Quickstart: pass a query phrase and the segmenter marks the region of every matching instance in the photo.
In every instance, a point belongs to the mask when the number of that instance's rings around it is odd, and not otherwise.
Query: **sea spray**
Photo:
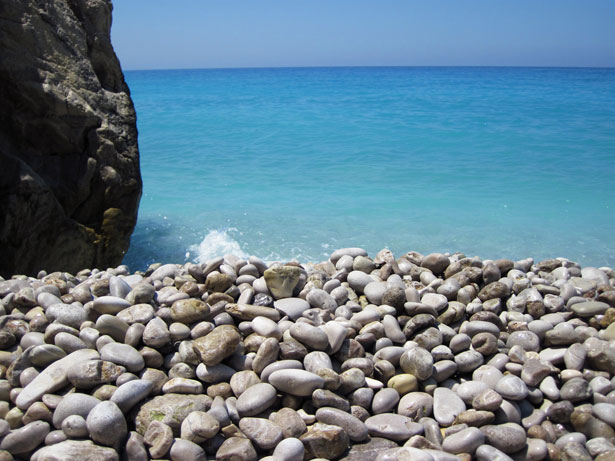
[[[219,255],[233,255],[244,259],[249,256],[241,249],[239,242],[230,235],[230,232],[237,232],[237,228],[229,228],[220,230],[213,230],[208,233],[199,244],[191,245],[186,255],[186,259],[190,259],[193,254],[195,263],[203,263]]]

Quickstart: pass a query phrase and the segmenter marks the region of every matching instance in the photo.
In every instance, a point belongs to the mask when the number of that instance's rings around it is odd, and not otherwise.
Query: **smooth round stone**
[[[190,441],[176,438],[173,442],[169,453],[171,461],[206,461],[206,454],[202,447]]]
[[[212,366],[216,365],[229,356],[235,351],[241,340],[241,336],[236,327],[229,325],[222,325],[217,327],[205,336],[197,338],[193,342],[193,347],[203,363],[208,366]]]
[[[457,371],[457,365],[454,361],[448,360],[442,360],[434,364],[434,371],[431,378],[432,379],[439,383],[449,378],[454,375]]]
[[[418,380],[414,375],[410,374],[398,374],[389,379],[387,386],[396,390],[400,395],[404,395],[418,390]]]
[[[267,419],[262,418],[244,417],[239,422],[239,428],[253,443],[258,448],[262,450],[268,450],[274,448],[283,438],[283,434],[281,428]]]
[[[337,303],[333,297],[328,293],[325,290],[314,288],[307,293],[306,299],[311,306],[315,308],[322,309],[330,312],[334,312],[338,307]]]
[[[209,384],[213,384],[221,382],[228,382],[237,372],[232,368],[227,365],[221,363],[213,366],[208,366],[200,362],[196,369],[196,376],[202,381]],[[252,373],[255,373],[251,370],[248,370]]]
[[[248,388],[261,382],[258,376],[254,371],[250,370],[243,370],[238,372],[233,373],[229,376],[230,380],[228,378],[223,381],[229,381],[231,389],[236,397],[238,397]],[[198,367],[197,369],[197,377],[198,375]],[[203,380],[200,376],[199,379]]]
[[[462,373],[468,373],[473,371],[482,365],[484,361],[484,357],[478,352],[474,350],[468,350],[461,353],[455,356],[455,362],[458,367],[458,371]]]
[[[475,455],[476,461],[513,461],[513,459],[506,454],[494,447],[489,445],[482,445],[476,450]]]
[[[288,369],[285,369],[272,372],[267,379],[279,391],[298,396],[310,396],[314,390],[319,389],[324,387],[325,382],[323,378],[313,373],[304,370]]]
[[[55,321],[58,323],[70,326],[74,328],[79,328],[82,323],[87,320],[87,313],[85,309],[77,305],[58,303],[59,304],[54,304],[47,308],[45,312],[46,317],[51,321]]]
[[[4,437],[0,443],[0,450],[5,450],[15,455],[29,452],[35,448],[44,441],[51,428],[48,423],[43,421],[34,421],[20,428],[12,430],[11,432]]]
[[[414,422],[408,417],[392,413],[385,413],[373,416],[366,419],[365,424],[371,437],[383,437],[398,442],[404,442],[414,435],[418,435],[423,433],[424,429],[422,425]]]
[[[315,373],[322,369],[328,369],[332,370],[333,368],[332,362],[330,356],[324,352],[316,351],[307,354],[304,358],[303,363],[305,370]]]
[[[220,424],[214,417],[207,413],[202,411],[194,411],[187,415],[187,416],[181,424],[181,438],[197,443],[201,443],[214,437],[218,432],[220,428]]]
[[[324,330],[314,326],[301,322],[303,323],[297,323],[292,326],[289,331],[292,337],[303,344],[311,348],[311,349],[323,351],[327,349],[329,342],[328,337]]]
[[[120,409],[125,414],[133,408],[138,403],[149,395],[154,385],[151,381],[140,379],[136,379],[125,383],[118,387],[113,394],[110,400],[116,404]]]
[[[610,380],[602,376],[597,376],[590,381],[589,384],[592,389],[593,393],[598,393],[606,395],[612,390],[613,386]]]
[[[125,299],[114,296],[103,296],[96,298],[93,302],[93,309],[101,314],[109,314],[114,315],[131,306],[131,304],[127,301]]]
[[[580,317],[591,317],[597,315],[603,315],[610,306],[606,303],[598,301],[586,301],[579,303],[574,304],[569,308]]]
[[[364,293],[371,304],[381,305],[383,296],[387,289],[387,284],[384,282],[371,282],[366,285],[364,289]]]
[[[350,286],[353,290],[359,294],[364,294],[364,290],[367,285],[375,281],[371,276],[361,271],[352,270],[348,275],[347,281]]]
[[[292,321],[296,321],[297,319],[301,317],[306,310],[310,309],[310,304],[306,300],[299,298],[285,298],[283,299],[279,299],[274,302],[274,307],[284,315],[288,316]]]
[[[290,461],[303,460],[305,451],[303,443],[297,438],[292,437],[290,438],[286,438],[279,443],[274,449],[273,454],[274,459],[281,461]]]
[[[558,438],[555,443],[555,446],[562,448],[569,443],[578,443],[584,445],[587,441],[587,437],[583,433],[579,432],[571,432],[563,435]]]
[[[206,320],[210,310],[206,303],[197,299],[192,298],[190,299],[183,299],[175,301],[171,306],[170,310],[172,321],[188,324],[195,323]]]
[[[422,296],[421,301],[422,304],[429,306],[433,308],[439,312],[445,309],[448,304],[448,299],[443,294],[431,293],[427,293]]]
[[[269,376],[274,372],[279,370],[288,369],[303,369],[303,366],[301,362],[297,360],[281,360],[268,365],[261,373],[260,376],[261,381],[268,382]]]
[[[3,437],[10,432],[10,428],[11,429],[9,424],[6,420],[2,419],[0,419],[0,437]]]
[[[434,392],[434,400],[433,411],[434,417],[438,423],[444,426],[450,426],[458,415],[467,409],[462,399],[450,389],[439,387]]]
[[[434,359],[431,353],[422,347],[416,347],[403,353],[400,358],[399,361],[400,366],[404,372],[415,376],[418,380],[423,381],[431,377],[433,370]]]
[[[552,376],[546,376],[542,381],[539,386],[539,390],[543,393],[545,397],[552,401],[557,401],[560,397],[560,392],[557,384],[555,380]]]
[[[458,353],[469,348],[471,344],[471,340],[470,336],[464,333],[459,333],[454,336],[450,339],[449,347],[453,353]]]
[[[516,345],[521,346],[526,351],[533,351],[537,352],[540,351],[540,339],[537,334],[531,331],[515,331],[509,334],[506,344],[506,348],[511,348]]]
[[[170,341],[170,334],[166,322],[159,317],[155,317],[148,322],[142,335],[143,344],[153,348],[160,348],[171,342]]]
[[[351,247],[349,248],[344,248],[336,250],[330,255],[331,262],[335,265],[343,256],[347,256],[353,259],[359,256],[367,257],[368,255],[367,251],[361,248],[355,247]]]
[[[401,415],[409,417],[413,420],[418,421],[421,417],[431,416],[433,409],[433,397],[425,392],[413,392],[403,396],[399,402],[397,412]]]
[[[481,320],[474,320],[463,324],[465,330],[459,332],[464,333],[472,337],[479,333],[485,332],[490,333],[499,339],[500,331],[498,326],[493,323],[487,321]]]
[[[504,375],[497,383],[495,386],[495,391],[499,393],[504,398],[511,400],[522,400],[526,398],[529,392],[526,384],[519,377],[512,375]]]
[[[126,344],[116,343],[109,343],[102,347],[100,351],[100,358],[105,361],[109,361],[122,366],[126,367],[127,370],[131,372],[137,372],[143,369],[145,365],[144,359],[135,348]]]
[[[595,457],[602,453],[611,451],[615,451],[615,445],[607,440],[606,438],[601,437],[595,438],[587,441],[586,446],[591,456]]]
[[[42,344],[34,347],[30,352],[30,360],[32,365],[43,368],[52,363],[66,356],[66,352],[57,346],[49,344]]]
[[[471,427],[455,433],[445,438],[442,444],[442,449],[452,454],[465,453],[473,454],[479,446],[483,445],[485,437],[481,430],[475,427]]]
[[[152,319],[154,318],[155,312],[154,308],[150,304],[140,303],[131,306],[117,314],[117,317],[130,325],[137,323],[145,325]]]
[[[485,383],[478,381],[467,381],[460,384],[455,390],[457,394],[466,404],[470,404],[476,396],[480,394],[489,389],[489,388]]]
[[[497,392],[493,390],[488,388],[475,396],[472,401],[472,407],[479,411],[490,411],[495,412],[501,405],[503,400],[501,396]]]
[[[203,391],[203,385],[199,381],[192,379],[177,377],[169,380],[163,385],[162,389],[163,393],[191,394],[201,394]]]
[[[506,423],[499,425],[490,425],[481,427],[481,430],[485,435],[487,443],[508,454],[517,452],[524,448],[526,444],[526,434],[524,428],[514,423]]]
[[[385,388],[378,391],[374,396],[372,403],[372,410],[373,414],[387,413],[397,405],[400,399],[400,395],[395,389],[391,388]]]
[[[262,316],[257,316],[259,317],[254,318],[251,323],[253,331],[257,334],[264,337],[270,337],[275,338],[279,340],[282,338],[282,332],[280,328],[277,323],[270,319]]]
[[[70,354],[72,352],[79,350],[88,348],[87,344],[77,336],[73,334],[68,332],[61,331],[56,334],[53,339],[54,344]]]
[[[77,415],[81,416],[85,419],[89,415],[90,411],[100,403],[100,400],[90,395],[78,393],[73,393],[65,396],[62,399],[55,409],[53,415],[52,424],[58,429],[60,429],[62,423],[65,418],[71,415]]]
[[[593,405],[592,412],[596,417],[610,425],[611,427],[615,427],[615,404],[605,403],[598,403]]]
[[[115,340],[119,342],[124,342],[125,338],[129,325],[125,322],[117,317],[112,315],[104,314],[97,319],[95,327],[101,335],[109,335]]]
[[[260,383],[249,387],[238,397],[236,406],[240,416],[253,416],[262,413],[274,404],[277,398],[277,392],[275,387],[268,383]]]
[[[593,392],[587,381],[580,377],[574,377],[563,384],[560,390],[560,398],[563,400],[568,400],[574,403],[589,399],[592,396]]]
[[[86,420],[88,432],[93,441],[102,445],[109,446],[115,446],[123,442],[127,434],[127,425],[124,416],[119,408],[115,403],[108,401],[104,401],[95,406],[89,413]]]
[[[317,409],[315,416],[318,421],[325,424],[334,425],[341,427],[346,431],[351,441],[358,442],[365,441],[368,437],[368,430],[365,424],[361,420],[347,412],[336,408],[326,407]]]
[[[566,351],[564,357],[564,361],[566,368],[576,370],[582,370],[584,363],[586,358],[587,352],[585,348],[582,344],[576,343],[570,346]]]
[[[87,428],[86,421],[82,416],[78,415],[71,415],[63,420],[61,427],[63,431],[67,438],[84,438],[88,436],[88,432]]]
[[[547,458],[548,452],[547,445],[545,441],[540,439],[532,438],[527,438],[527,444],[526,461],[541,461]]]
[[[496,422],[500,423],[511,422],[515,423],[520,424],[522,420],[522,416],[520,407],[513,401],[507,400],[503,400],[499,408],[496,413]]]

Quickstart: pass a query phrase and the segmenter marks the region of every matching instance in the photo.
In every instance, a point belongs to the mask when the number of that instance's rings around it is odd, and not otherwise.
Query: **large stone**
[[[188,415],[194,411],[206,411],[210,408],[212,399],[208,395],[175,394],[170,393],[156,397],[142,404],[136,412],[135,423],[136,430],[143,436],[150,422],[156,420],[164,423],[170,426],[174,433],[175,437],[179,437],[181,424]]]
[[[127,435],[127,425],[123,414],[119,407],[113,402],[109,401],[103,401],[91,410],[88,415],[86,420],[87,428],[91,438],[96,442],[106,446],[114,446],[119,447],[124,441]]]
[[[195,351],[206,366],[213,366],[218,364],[223,360],[234,352],[241,340],[241,336],[235,327],[230,325],[222,325],[212,330],[208,335],[196,339],[193,343],[193,347]]]
[[[48,446],[44,447],[34,453],[31,459],[33,461],[69,461],[78,460],[99,461],[119,461],[118,453],[113,449],[96,445],[88,440],[83,441],[71,440],[67,440]]]
[[[349,445],[349,438],[346,432],[338,426],[317,423],[310,427],[309,431],[301,436],[300,439],[304,445],[308,459],[315,458],[323,458],[331,460],[335,460],[345,452]]]
[[[190,298],[192,299],[183,299],[174,302],[171,307],[171,316],[174,321],[189,324],[205,320],[209,312],[209,308],[206,303],[200,300]]]
[[[55,409],[52,420],[53,424],[56,428],[60,429],[65,418],[71,415],[78,415],[86,419],[92,409],[100,403],[100,400],[90,395],[74,392],[62,398],[62,399]]]
[[[12,431],[1,440],[0,447],[1,450],[5,450],[13,454],[20,454],[30,452],[43,442],[50,429],[49,424],[43,421],[34,421],[21,428]]]
[[[287,298],[291,297],[294,289],[298,284],[301,273],[301,268],[294,266],[275,266],[268,269],[264,272],[264,276],[267,286],[271,293],[276,299]]]
[[[52,392],[61,388],[68,384],[67,374],[70,368],[81,362],[89,360],[95,360],[99,358],[98,352],[90,349],[84,349],[76,351],[61,359],[54,362],[45,369],[22,390],[17,397],[16,404],[20,409],[25,410],[33,403],[41,398],[43,394]]]
[[[117,59],[110,43],[112,3],[108,0],[73,1],[60,0],[43,4],[35,2],[11,0],[0,2],[0,18],[2,59],[0,63],[0,97],[3,109],[0,113],[0,205],[0,274],[5,276],[16,273],[36,274],[40,269],[76,272],[85,267],[114,267],[121,263],[136,221],[141,188],[135,111]]]

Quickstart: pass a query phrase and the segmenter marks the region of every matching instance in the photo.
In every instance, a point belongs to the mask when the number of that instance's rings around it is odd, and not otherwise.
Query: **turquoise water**
[[[267,260],[321,261],[338,247],[361,246],[373,254],[386,246],[398,254],[408,251],[459,251],[484,258],[567,257],[586,265],[615,266],[615,69],[467,68],[298,68],[270,69],[135,71],[125,73],[137,109],[144,191],[136,229],[125,262],[133,269],[142,269],[153,261],[178,262],[207,259],[222,254],[255,255]]]

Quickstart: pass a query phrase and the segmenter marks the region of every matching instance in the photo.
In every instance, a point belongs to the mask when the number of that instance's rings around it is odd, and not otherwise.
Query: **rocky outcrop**
[[[1,0],[0,8],[0,275],[19,273],[34,274],[41,269],[75,272],[83,268],[115,266],[120,263],[127,248],[136,220],[142,185],[140,175],[135,111],[119,63],[110,42],[111,0]]]

